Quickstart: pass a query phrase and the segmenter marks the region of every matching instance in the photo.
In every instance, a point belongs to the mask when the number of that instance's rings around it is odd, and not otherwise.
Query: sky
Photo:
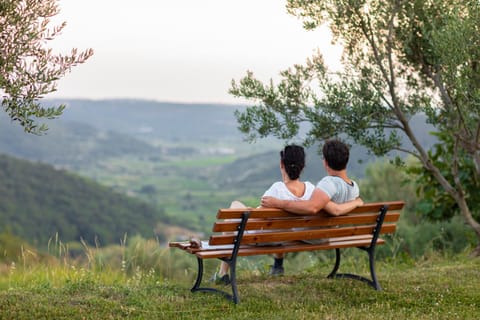
[[[58,53],[68,53],[73,47],[81,50],[92,48],[95,54],[84,64],[74,67],[71,72],[59,81],[57,91],[47,98],[76,98],[97,99],[126,98],[176,102],[201,103],[243,103],[228,93],[232,79],[238,80],[246,75],[247,70],[253,71],[256,77],[265,81],[279,79],[279,72],[295,64],[302,63],[318,49],[323,53],[326,63],[335,68],[339,63],[341,48],[331,45],[331,39],[326,28],[307,32],[298,18],[287,14],[284,1],[280,0],[84,0],[59,0],[60,12],[51,23],[57,24],[66,20],[67,24],[61,35],[48,44]]]

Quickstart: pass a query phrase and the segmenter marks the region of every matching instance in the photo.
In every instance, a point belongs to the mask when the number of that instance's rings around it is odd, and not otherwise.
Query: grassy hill
[[[19,236],[40,247],[46,246],[49,239],[57,234],[63,242],[84,240],[88,243],[101,245],[118,244],[125,234],[133,235],[138,234],[145,237],[162,236],[155,233],[155,227],[158,222],[167,223],[172,222],[162,210],[158,209],[139,200],[114,191],[93,181],[65,171],[56,169],[50,165],[39,163],[34,163],[4,155],[0,155],[0,228],[0,232],[7,231]]]
[[[192,270],[185,270],[183,280],[170,277],[163,278],[148,272],[137,272],[133,275],[126,275],[121,272],[85,270],[63,267],[23,269],[19,267],[0,277],[0,319],[190,319],[307,319],[311,320],[330,319],[432,319],[477,319],[480,306],[480,261],[459,257],[434,258],[405,262],[394,260],[377,264],[378,276],[384,290],[376,291],[365,284],[354,280],[325,278],[332,265],[318,261],[305,271],[274,278],[245,268],[238,270],[238,283],[241,304],[235,305],[219,295],[190,292]],[[358,265],[354,259],[346,259],[341,267],[354,268]]]

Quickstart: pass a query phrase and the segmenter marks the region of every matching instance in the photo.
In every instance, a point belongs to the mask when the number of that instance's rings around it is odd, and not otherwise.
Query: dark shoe
[[[219,284],[228,285],[232,282],[231,281],[228,274],[226,274],[222,276],[219,276],[216,272],[209,281],[212,282],[218,285]]]
[[[270,266],[270,270],[269,274],[275,276],[282,275],[284,274],[284,270],[283,266],[278,267]]]

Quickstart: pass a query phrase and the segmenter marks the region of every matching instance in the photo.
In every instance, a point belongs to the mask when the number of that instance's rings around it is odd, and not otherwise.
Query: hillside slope
[[[114,243],[118,245],[125,234],[132,235],[139,234],[145,237],[153,237],[156,223],[161,222],[166,223],[170,222],[163,212],[150,206],[143,202],[113,191],[94,182],[62,170],[57,170],[49,165],[29,162],[4,155],[0,155],[0,227],[0,232],[8,230],[12,233],[25,239],[39,247],[46,245],[49,239],[57,234],[63,242],[84,240],[91,244],[105,245]]]

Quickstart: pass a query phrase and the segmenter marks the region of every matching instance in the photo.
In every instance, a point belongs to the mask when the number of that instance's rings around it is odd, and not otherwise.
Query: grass
[[[433,255],[420,261],[401,262],[396,260],[377,263],[378,279],[385,290],[376,291],[361,282],[345,279],[332,280],[324,278],[331,266],[323,263],[312,264],[299,273],[288,273],[282,277],[272,278],[243,264],[240,270],[238,284],[241,303],[236,306],[218,294],[190,293],[192,271],[187,271],[185,279],[162,279],[153,272],[143,272],[139,270],[129,275],[117,270],[96,271],[64,265],[53,266],[15,267],[11,266],[0,275],[0,319],[310,319],[477,319],[480,308],[480,259],[470,259],[466,254],[448,258]],[[346,260],[342,268],[365,272],[356,264],[356,260]]]

